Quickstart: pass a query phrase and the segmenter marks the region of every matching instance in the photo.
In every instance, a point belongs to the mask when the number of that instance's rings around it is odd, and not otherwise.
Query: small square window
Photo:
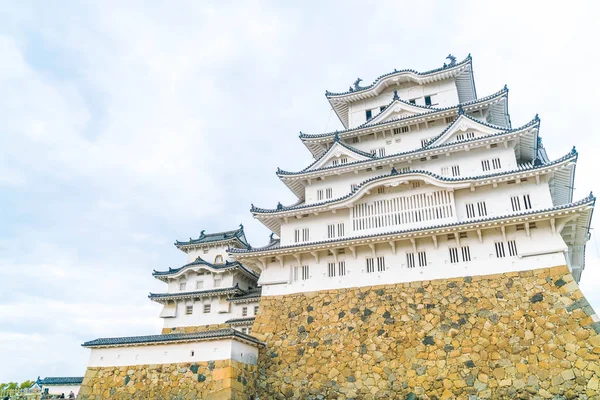
[[[210,313],[211,311],[211,305],[209,304],[205,304],[203,307],[203,312],[206,313]]]
[[[180,292],[181,291],[185,291],[186,289],[186,284],[185,282],[181,282],[179,285]]]
[[[426,106],[430,106],[432,105],[431,96],[425,96],[425,104]]]
[[[372,115],[372,110],[366,110],[366,118],[367,120],[371,119]]]
[[[192,315],[193,313],[193,305],[187,305],[186,308],[186,315]]]
[[[254,306],[254,315],[257,315],[259,308],[259,306]]]
[[[247,307],[243,307],[242,310],[242,316],[245,317],[248,315],[248,309]]]

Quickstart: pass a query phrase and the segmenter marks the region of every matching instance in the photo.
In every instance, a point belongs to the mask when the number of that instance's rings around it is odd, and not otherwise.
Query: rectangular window
[[[520,211],[521,209],[520,201],[519,196],[513,196],[512,195],[511,200],[512,211]]]
[[[426,253],[425,251],[420,251],[422,252],[418,252],[418,256],[419,264],[420,267],[424,267],[427,266],[427,262]]]
[[[527,210],[532,208],[530,197],[528,194],[527,195],[523,195],[523,198],[524,208],[527,209]]]
[[[450,261],[451,263],[455,263],[459,262],[458,253],[458,249],[455,247],[450,247],[449,250],[450,257]]]
[[[490,169],[490,164],[489,160],[482,160],[482,170],[485,171],[489,171]]]
[[[220,277],[214,279],[214,287],[221,287],[221,283],[222,281]]]
[[[203,289],[203,285],[204,281],[197,281],[196,284],[196,289]]]
[[[348,162],[348,158],[346,157],[342,157],[344,158],[340,158],[340,164],[346,164]]]
[[[481,201],[477,203],[477,204],[479,216],[487,216],[487,209],[485,201]]]
[[[468,139],[473,139],[475,136],[474,132],[467,132],[466,137]]]
[[[298,281],[299,279],[299,267],[293,267],[293,279],[294,281]]]
[[[459,176],[460,174],[460,169],[459,165],[451,166],[452,176]]]
[[[259,306],[254,306],[254,315],[257,315],[258,314]]]
[[[303,267],[302,265],[302,280],[308,280],[310,276],[309,273],[309,267],[308,265],[304,265]]]
[[[322,189],[318,190],[317,191],[317,200],[323,200],[324,197],[323,196],[324,193]]]
[[[245,334],[247,334],[247,328],[243,327],[242,329],[241,327],[241,332]]]
[[[296,243],[305,242],[309,240],[309,230],[308,228],[304,228],[302,229],[296,229],[294,232],[294,242]]]
[[[474,218],[475,216],[475,209],[473,204],[471,203],[467,203],[466,205],[467,217],[470,218]]]
[[[339,276],[343,276],[346,275],[346,268],[345,261],[342,261],[338,262],[338,272]]]
[[[449,167],[442,167],[441,170],[441,175],[444,176],[448,176],[449,174]]]
[[[377,189],[377,194],[383,194],[385,193],[385,189],[384,187],[380,187],[378,188]]]
[[[501,167],[501,163],[499,158],[494,158],[493,160],[492,158],[492,163],[493,169],[500,169]]]
[[[336,275],[336,266],[334,262],[330,262],[329,264],[328,262],[328,277],[335,277]]]
[[[185,282],[181,282],[179,285],[179,290],[181,291],[185,291],[186,289],[186,284]]]
[[[331,199],[333,196],[332,192],[332,188],[327,188],[325,191],[326,199]]]
[[[381,147],[383,148],[372,149],[370,152],[371,155],[380,157],[384,157],[385,155],[385,148]]]
[[[457,133],[456,139],[457,141],[461,141],[465,139],[465,135],[462,133],[458,134]]]
[[[467,262],[471,261],[470,248],[469,246],[462,246],[461,249],[462,254],[462,258],[463,262]]]
[[[193,313],[193,305],[186,305],[186,315],[192,315]]]
[[[409,103],[414,104],[416,104],[416,99],[413,99],[409,100]]]
[[[430,106],[432,105],[431,96],[425,96],[425,104],[426,106]]]
[[[332,161],[332,165],[335,166],[337,166],[339,162],[339,160],[337,159],[333,159]]]
[[[342,237],[345,236],[345,228],[344,223],[338,223],[337,225],[338,233],[338,237]]]
[[[495,242],[495,246],[496,256],[498,258],[504,258],[505,256],[505,252],[504,243],[502,242]]]
[[[367,258],[366,261],[366,271],[367,273],[371,273],[374,272],[374,259],[372,258]]]
[[[378,256],[377,259],[377,268],[378,272],[382,272],[385,271],[385,258],[382,256]]]
[[[445,119],[445,123],[448,124],[452,123],[454,121],[455,117],[446,117]]]
[[[366,110],[366,120],[367,120],[371,119],[372,115],[372,110]]]
[[[359,137],[353,137],[352,139],[352,143],[359,143]]]
[[[415,260],[414,253],[407,253],[406,255],[407,263],[407,267],[410,268],[414,268],[415,266]]]
[[[242,310],[242,316],[245,317],[248,315],[248,309],[247,307],[243,307]]]
[[[210,313],[211,311],[211,304],[206,304],[204,305],[203,306],[203,312],[206,313]]]
[[[517,252],[516,241],[514,240],[510,240],[509,242],[508,240],[508,245],[509,255],[512,256],[517,256],[518,253]]]
[[[414,181],[416,182],[412,182],[412,187],[415,188],[419,188],[421,185],[422,184],[418,181]]]
[[[328,228],[327,235],[328,238],[334,238],[335,236],[335,224],[331,224],[326,228]]]

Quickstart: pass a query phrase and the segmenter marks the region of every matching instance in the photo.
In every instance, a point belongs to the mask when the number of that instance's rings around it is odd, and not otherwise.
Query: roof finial
[[[239,224],[239,229],[242,230],[244,229],[244,227],[242,223]]]
[[[205,234],[205,230],[202,230],[200,233],[200,237],[204,236]]]
[[[325,94],[326,96],[330,94],[331,93],[327,90],[326,89]]]
[[[252,212],[255,208],[254,204],[252,202],[251,204],[251,210]]]
[[[281,202],[278,202],[277,206],[277,210],[279,210],[283,209],[283,204],[282,206]]]
[[[458,108],[458,114],[459,116],[464,114],[464,110],[461,103],[460,105],[459,103]]]
[[[340,140],[339,135],[337,129],[334,135],[334,142],[340,142]]]
[[[456,57],[451,54],[450,54],[445,58],[448,59],[450,61],[448,65],[446,66],[451,67],[452,67],[456,65]]]
[[[357,78],[355,82],[354,83],[354,88],[355,90],[359,90],[363,88],[360,86],[360,82],[362,82],[362,79],[361,78]]]
[[[576,148],[577,147],[573,146],[571,152],[573,154],[577,154]]]
[[[273,232],[269,235],[269,239],[271,243],[273,240],[274,232]]]
[[[508,89],[507,84],[505,84],[503,89],[504,91],[508,91]]]
[[[391,171],[391,175],[397,175],[398,173],[398,172],[395,167],[392,167]]]
[[[536,113],[535,117],[534,118],[535,121],[539,121],[540,120],[539,116],[540,115]]]
[[[397,90],[394,90],[394,93],[393,100],[399,100],[399,98]]]

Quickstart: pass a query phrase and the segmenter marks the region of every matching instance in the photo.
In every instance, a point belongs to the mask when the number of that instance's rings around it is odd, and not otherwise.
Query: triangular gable
[[[435,110],[430,108],[411,104],[398,99],[395,99],[381,112],[366,122],[363,126],[366,126],[390,120],[392,120],[423,113]]]
[[[334,165],[334,162],[338,161],[336,165],[342,165],[356,161],[360,161],[372,159],[373,157],[369,154],[353,148],[344,144],[337,140],[336,140],[321,158],[305,169],[304,171],[309,171]]]
[[[464,114],[460,114],[440,135],[428,143],[426,147],[430,147],[440,145],[445,143],[458,142],[498,133],[503,131],[507,131],[507,129],[500,127],[494,127],[468,116]]]

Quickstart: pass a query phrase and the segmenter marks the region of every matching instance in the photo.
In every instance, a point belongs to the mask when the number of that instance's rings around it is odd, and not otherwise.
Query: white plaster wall
[[[468,152],[458,152],[450,153],[450,156],[441,155],[437,158],[423,161],[415,160],[409,164],[405,162],[393,165],[399,171],[405,167],[409,167],[413,170],[426,170],[441,175],[442,167],[460,166],[461,176],[466,177],[517,169],[517,161],[512,147],[505,148],[501,145],[495,148],[486,149],[485,147],[474,149]],[[390,173],[391,167],[386,165],[382,169],[370,171],[362,170],[357,173],[350,172],[339,175],[329,175],[323,181],[312,180],[310,186],[306,186],[305,196],[307,204],[318,203],[317,191],[332,188],[333,198],[344,196],[350,192],[352,184],[359,184],[370,178]],[[502,169],[484,172],[481,163],[483,159],[501,158]]]
[[[227,320],[235,318],[242,318],[243,306],[248,307],[248,317],[254,316],[254,306],[260,304],[258,299],[249,303],[239,304],[226,301],[226,296],[216,297],[206,298],[200,300],[181,300],[177,302],[177,315],[173,318],[164,318],[164,328],[221,324],[225,323]],[[186,305],[194,305],[192,315],[186,315]],[[205,304],[211,304],[211,313],[205,313],[203,311]],[[226,312],[219,312],[221,310]]]
[[[381,106],[387,106],[392,100],[394,90],[398,90],[398,96],[403,100],[408,101],[412,99],[416,99],[416,105],[425,105],[424,96],[432,96],[432,107],[446,107],[458,104],[458,94],[454,78],[423,85],[419,85],[414,83],[406,83],[388,88],[378,96],[371,98],[354,102],[349,105],[349,123],[350,127],[356,127],[366,121],[366,110],[373,110],[372,116],[378,115]]]
[[[43,389],[48,389],[48,393],[52,395],[60,395],[64,393],[66,398],[72,390],[76,397],[80,389],[80,385],[43,385]]]
[[[445,235],[438,235],[438,248],[435,248],[432,238],[417,239],[417,251],[426,251],[428,263],[426,267],[407,268],[406,252],[414,252],[409,241],[396,242],[396,255],[392,251],[388,243],[376,245],[375,256],[385,256],[386,271],[382,272],[366,273],[366,258],[374,255],[368,246],[357,246],[357,257],[353,257],[348,249],[345,254],[339,256],[339,260],[345,260],[347,274],[342,277],[328,278],[327,273],[327,263],[335,261],[333,256],[328,256],[326,251],[320,252],[320,262],[316,263],[316,258],[306,255],[302,263],[310,266],[310,279],[289,282],[291,269],[299,263],[292,257],[285,257],[283,269],[278,263],[272,263],[262,273],[259,281],[263,286],[263,296],[342,288],[357,287],[466,276],[483,275],[513,271],[519,271],[561,265],[566,263],[563,251],[567,248],[560,234],[552,234],[548,222],[537,222],[538,228],[531,230],[531,236],[527,237],[525,231],[516,231],[515,227],[507,227],[507,240],[516,240],[519,255],[535,253],[537,255],[522,257],[509,257],[508,247],[505,243],[506,258],[496,258],[494,242],[503,240],[499,229],[483,231],[483,243],[480,243],[476,232],[469,232],[468,237],[460,240],[461,246],[469,245],[471,254],[471,262],[450,263],[449,247],[456,246],[456,239],[448,240]],[[282,284],[267,284],[285,276],[289,280]]]
[[[221,255],[223,257],[223,261],[228,260],[232,260],[229,256],[226,250],[227,250],[228,245],[218,244],[220,245],[213,245],[200,249],[196,249],[190,250],[187,254],[187,263],[195,261],[197,257],[201,257],[202,259],[211,263],[215,263],[217,255]]]
[[[125,347],[92,348],[88,366],[93,367],[125,366],[155,364],[185,363],[232,359],[250,364],[256,364],[258,349],[252,346],[241,343],[231,339],[152,345],[129,346]]]

